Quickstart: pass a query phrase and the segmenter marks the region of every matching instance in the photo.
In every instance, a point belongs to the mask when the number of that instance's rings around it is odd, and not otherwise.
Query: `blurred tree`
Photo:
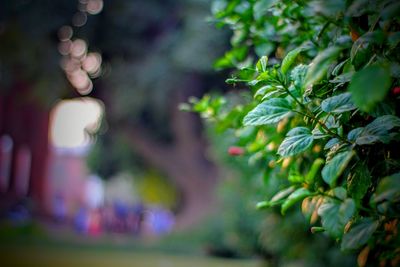
[[[177,110],[178,104],[187,100],[188,96],[199,95],[214,85],[216,80],[212,70],[212,63],[223,48],[225,41],[205,20],[208,14],[209,1],[197,0],[105,1],[98,0],[62,1],[29,1],[2,1],[0,11],[0,81],[3,101],[11,108],[19,106],[13,102],[27,99],[35,106],[42,105],[47,117],[41,131],[34,135],[33,140],[43,140],[41,155],[44,163],[45,155],[43,148],[47,146],[48,111],[56,99],[79,96],[78,92],[102,99],[106,106],[105,130],[98,137],[98,141],[89,160],[89,164],[93,171],[106,178],[126,169],[137,170],[145,166],[156,168],[173,182],[181,193],[183,203],[177,223],[187,225],[197,221],[211,207],[212,191],[217,176],[215,168],[205,156],[206,144],[201,135],[201,124],[193,114],[182,113]],[[91,56],[100,54],[87,52],[88,44],[102,55],[102,72],[88,70],[85,61]],[[1,110],[8,116],[3,116],[9,126],[11,122],[23,125],[12,127],[14,133],[28,133],[30,127],[21,122],[21,116],[13,118],[8,110]],[[95,90],[91,91],[91,82],[88,77],[97,77],[101,72],[101,77],[93,82]],[[15,86],[22,83],[29,89],[21,90]],[[29,121],[36,123],[37,119],[29,117]],[[60,63],[66,75],[61,72]],[[26,113],[34,114],[31,110]]]
[[[92,32],[89,42],[96,45],[102,52],[103,57],[106,62],[104,77],[95,84],[96,88],[95,94],[106,103],[107,111],[106,123],[108,130],[104,135],[100,135],[99,140],[89,160],[89,165],[105,179],[123,168],[135,168],[124,163],[128,157],[131,165],[146,163],[150,167],[154,167],[166,175],[177,187],[181,194],[183,203],[178,218],[178,224],[188,226],[200,218],[210,209],[217,174],[215,168],[206,157],[206,144],[201,135],[201,126],[199,120],[191,114],[183,113],[177,109],[179,103],[186,101],[188,96],[200,95],[215,84],[215,75],[212,70],[213,62],[223,48],[225,41],[205,20],[208,14],[209,5],[208,1],[165,1],[154,0],[150,1],[115,1],[106,4],[103,12],[93,20],[93,28],[84,27]],[[114,145],[122,141],[130,147],[131,151]]]

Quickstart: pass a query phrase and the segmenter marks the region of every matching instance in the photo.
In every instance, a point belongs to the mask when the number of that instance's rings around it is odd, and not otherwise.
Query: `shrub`
[[[230,133],[235,140],[235,145],[244,149],[240,154],[248,155],[249,162],[259,167],[265,178],[265,191],[268,198],[256,204],[259,209],[280,207],[282,215],[301,202],[301,210],[309,224],[312,232],[324,232],[335,240],[342,250],[358,253],[358,266],[396,266],[400,265],[399,226],[398,222],[400,207],[400,152],[398,148],[400,129],[399,107],[400,49],[400,22],[399,17],[400,5],[397,1],[337,0],[321,1],[227,0],[214,0],[212,7],[216,25],[221,26],[228,25],[233,31],[231,42],[232,48],[214,64],[217,69],[231,68],[233,76],[226,80],[235,87],[227,96],[205,96],[201,99],[191,99],[191,109],[215,124],[216,129]]]

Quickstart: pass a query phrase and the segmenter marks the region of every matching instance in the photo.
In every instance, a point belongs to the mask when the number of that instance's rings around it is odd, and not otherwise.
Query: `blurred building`
[[[22,83],[14,85],[13,90],[9,90],[5,93],[0,95],[0,174],[1,208],[3,209],[17,201],[28,196],[32,197],[40,208],[45,206],[45,181],[49,151],[48,127],[49,127],[50,110],[47,109],[32,97],[31,91],[28,85]]]
[[[101,103],[97,100],[90,98],[78,98],[69,100],[60,101],[52,110],[49,130],[50,148],[48,175],[45,182],[47,186],[46,201],[46,210],[55,215],[59,209],[65,209],[65,215],[70,218],[80,207],[98,205],[99,197],[102,193],[102,185],[100,179],[90,176],[86,163],[86,155],[93,141],[89,132],[94,132],[98,129],[103,111]]]
[[[90,144],[90,130],[95,131],[98,126],[102,111],[101,105],[93,99],[85,98],[75,100],[61,101],[51,110],[42,107],[39,102],[29,99],[29,88],[20,85],[16,90],[10,90],[9,94],[0,95],[0,195],[1,201],[0,208],[3,213],[19,202],[27,198],[32,199],[35,206],[35,212],[43,214],[53,214],[56,206],[63,202],[67,213],[72,213],[77,207],[86,201],[84,197],[88,173],[85,160],[86,153]]]

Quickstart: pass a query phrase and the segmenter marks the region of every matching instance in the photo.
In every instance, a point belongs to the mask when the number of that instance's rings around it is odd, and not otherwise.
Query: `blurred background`
[[[209,22],[211,3],[207,0],[57,0],[0,0],[0,260],[10,266],[273,266],[354,266],[351,258],[340,256],[325,236],[311,236],[300,213],[294,211],[283,220],[277,211],[259,212],[254,207],[267,190],[259,167],[246,164],[226,152],[233,143],[232,134],[218,134],[212,125],[206,125],[194,114],[180,111],[177,106],[193,97],[232,90],[232,99],[243,93],[239,88],[229,89],[223,82],[228,73],[216,73],[212,64],[229,47],[229,33]]]

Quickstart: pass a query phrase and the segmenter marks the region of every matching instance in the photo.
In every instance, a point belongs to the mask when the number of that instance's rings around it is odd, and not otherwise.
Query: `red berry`
[[[395,86],[392,90],[393,94],[395,95],[399,95],[400,93],[400,88],[398,85],[396,88]]]
[[[244,149],[240,147],[232,146],[233,147],[229,147],[228,152],[228,154],[232,156],[236,156],[243,155],[244,153]]]
[[[350,32],[350,35],[353,42],[355,42],[360,36],[356,31],[352,29]]]

